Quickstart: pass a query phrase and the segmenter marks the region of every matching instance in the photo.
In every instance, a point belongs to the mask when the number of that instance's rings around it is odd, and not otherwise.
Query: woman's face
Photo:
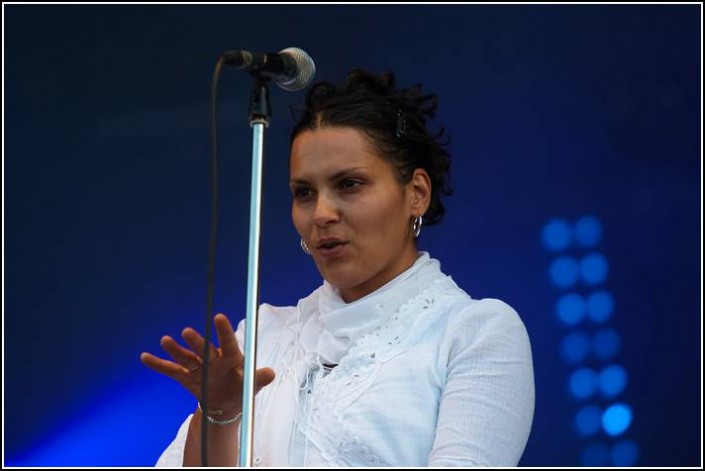
[[[394,167],[381,157],[366,135],[354,128],[338,127],[327,127],[303,132],[296,137],[292,146],[290,164],[290,186],[293,197],[292,214],[294,225],[309,247],[319,272],[327,281],[340,290],[343,299],[347,302],[355,301],[377,289],[411,266],[418,257],[411,228],[412,218],[423,214],[427,208],[430,183],[424,170],[416,170],[410,183],[403,185],[398,181]]]

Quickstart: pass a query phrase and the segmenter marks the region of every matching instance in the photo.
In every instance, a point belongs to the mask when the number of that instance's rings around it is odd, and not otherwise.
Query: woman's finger
[[[163,349],[178,363],[191,371],[197,370],[203,362],[200,356],[194,351],[184,348],[169,336],[163,336],[160,343]]]
[[[184,375],[189,373],[189,370],[183,366],[177,363],[157,357],[147,352],[143,352],[140,356],[140,359],[143,364],[157,372],[168,376],[177,381],[183,379]]]
[[[233,356],[238,362],[242,362],[242,353],[239,348],[233,327],[228,318],[224,314],[220,313],[214,317],[214,323],[219,345],[221,349],[223,356]]]
[[[268,385],[275,379],[275,373],[273,369],[268,367],[257,369],[255,376],[255,392],[256,394],[259,390]]]
[[[197,332],[193,329],[187,326],[182,332],[182,337],[189,347],[200,356],[204,355],[204,351],[205,339]],[[215,358],[218,356],[218,352],[211,342],[210,347],[209,354],[210,358]]]

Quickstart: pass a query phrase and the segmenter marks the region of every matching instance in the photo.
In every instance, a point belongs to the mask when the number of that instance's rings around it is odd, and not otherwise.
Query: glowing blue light
[[[550,251],[560,251],[568,248],[571,242],[572,234],[572,227],[566,220],[560,219],[555,219],[548,222],[544,227],[542,233],[542,241],[545,248]]]
[[[556,308],[559,319],[566,325],[574,325],[579,323],[584,318],[586,311],[586,303],[582,296],[576,293],[570,293],[561,297],[558,302]]]
[[[591,405],[590,406],[586,406],[580,409],[576,415],[575,424],[577,431],[584,436],[590,436],[596,434],[600,429],[603,412],[601,408],[597,406]]]
[[[636,465],[639,453],[639,447],[635,442],[628,440],[624,440],[615,444],[611,451],[612,465],[620,467],[632,467]]]
[[[627,382],[627,371],[619,365],[610,365],[603,369],[599,376],[599,386],[603,394],[608,397],[614,397],[622,393],[626,386]]]
[[[157,377],[146,371],[137,374],[134,380],[121,381],[111,384],[110,391],[94,397],[87,397],[82,412],[66,420],[59,429],[48,430],[42,439],[20,455],[7,458],[13,466],[24,467],[140,467],[153,466],[167,444],[172,440],[179,425],[193,408],[194,399],[176,384]]]
[[[610,456],[610,452],[606,445],[599,443],[587,445],[581,453],[581,465],[587,467],[603,467],[608,465]]]
[[[614,309],[614,299],[610,292],[602,290],[592,293],[587,299],[587,311],[588,315],[594,322],[599,323],[606,321],[611,317]]]
[[[554,284],[560,287],[569,287],[577,282],[579,275],[579,266],[577,262],[573,257],[564,256],[555,260],[550,267],[550,277]]]
[[[587,247],[596,245],[601,240],[602,234],[602,226],[599,220],[593,216],[585,216],[577,221],[575,225],[575,238],[580,245]]]
[[[602,426],[606,433],[612,436],[616,436],[625,432],[630,426],[632,419],[632,412],[630,407],[623,403],[617,403],[606,409],[602,417]]]
[[[596,372],[589,368],[582,368],[575,371],[571,376],[569,380],[569,385],[571,393],[578,399],[585,399],[594,394],[598,386],[598,376]]]
[[[565,362],[569,364],[577,364],[583,361],[588,356],[590,349],[590,338],[586,333],[580,331],[574,332],[566,336],[561,343],[560,350],[562,356]]]
[[[618,352],[621,345],[621,340],[620,336],[616,330],[611,328],[607,328],[596,332],[593,338],[593,348],[596,355],[603,360],[608,360],[613,358]]]
[[[580,272],[583,279],[590,284],[599,284],[605,281],[608,273],[608,263],[606,258],[600,253],[592,253],[585,256],[580,263]]]

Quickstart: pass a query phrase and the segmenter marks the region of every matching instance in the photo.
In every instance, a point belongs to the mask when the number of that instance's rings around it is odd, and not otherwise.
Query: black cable
[[[208,466],[208,430],[207,411],[209,410],[207,393],[209,356],[212,334],[211,324],[213,316],[213,305],[215,286],[215,261],[217,237],[219,204],[218,203],[218,163],[217,140],[217,90],[220,73],[225,59],[220,57],[215,67],[211,85],[211,186],[212,194],[210,237],[208,254],[206,315],[205,324],[204,347],[202,356],[203,362],[201,395],[200,402],[202,410],[201,425],[201,460],[203,468]]]

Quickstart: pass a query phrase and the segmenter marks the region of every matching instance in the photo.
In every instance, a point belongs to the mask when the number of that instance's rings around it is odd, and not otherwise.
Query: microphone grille
[[[281,78],[276,80],[277,84],[284,90],[295,91],[305,88],[312,81],[315,74],[315,64],[309,55],[301,49],[294,47],[291,47],[281,50],[279,54],[285,54],[292,58],[296,64],[296,70],[295,75],[291,78]]]

